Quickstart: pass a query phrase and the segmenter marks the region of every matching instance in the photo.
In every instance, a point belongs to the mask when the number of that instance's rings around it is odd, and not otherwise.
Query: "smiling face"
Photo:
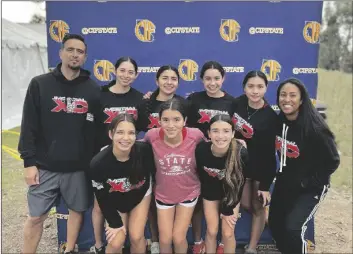
[[[131,85],[135,80],[137,76],[134,66],[130,61],[123,61],[116,70],[116,77],[118,82],[121,86],[126,87],[131,86]]]
[[[175,110],[167,109],[168,110],[164,110],[161,116],[160,120],[161,128],[163,129],[165,136],[169,139],[174,139],[180,137],[182,137],[182,130],[185,124],[185,121],[182,115],[179,111]]]
[[[281,111],[288,117],[294,119],[298,116],[299,112],[299,108],[302,103],[300,90],[299,89],[296,85],[289,83],[285,83],[287,84],[283,85],[279,93],[279,98],[278,100]]]
[[[69,68],[73,70],[79,70],[84,63],[86,59],[86,48],[85,44],[81,41],[77,39],[68,39],[64,44],[62,49],[60,49],[59,55],[62,62],[62,66],[65,68]]]
[[[167,96],[174,95],[178,86],[178,77],[176,73],[172,70],[171,69],[163,71],[159,77],[156,82],[160,90],[160,93],[162,93]]]
[[[219,120],[210,125],[210,129],[208,132],[209,137],[211,141],[216,148],[220,150],[227,150],[235,133],[234,132],[231,125],[225,121]]]
[[[121,121],[114,130],[109,132],[109,136],[112,140],[114,149],[115,149],[122,152],[129,152],[131,149],[136,140],[136,130],[134,124],[130,122],[126,121]]]
[[[204,85],[204,88],[209,95],[217,95],[220,90],[222,87],[224,81],[224,77],[223,77],[218,69],[209,69],[205,71],[205,72],[202,80]]]
[[[261,78],[257,76],[255,77],[249,78],[247,82],[244,87],[244,92],[249,100],[253,103],[255,104],[260,102],[263,98],[267,90],[267,87],[265,81]]]

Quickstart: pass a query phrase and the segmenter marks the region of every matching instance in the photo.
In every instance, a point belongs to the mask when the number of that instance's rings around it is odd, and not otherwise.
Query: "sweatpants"
[[[295,195],[287,195],[287,192],[282,189],[275,186],[272,196],[269,214],[269,226],[277,247],[280,252],[286,254],[292,254],[307,253],[307,243],[304,237],[308,222],[312,218],[326,195],[328,190],[327,186],[323,186],[321,193],[315,191],[311,192],[303,192],[294,196]]]

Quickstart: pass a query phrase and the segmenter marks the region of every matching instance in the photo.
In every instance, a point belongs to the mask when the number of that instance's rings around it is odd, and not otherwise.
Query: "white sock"
[[[202,239],[198,242],[194,242],[195,246],[197,244],[201,244],[203,241],[203,239]]]

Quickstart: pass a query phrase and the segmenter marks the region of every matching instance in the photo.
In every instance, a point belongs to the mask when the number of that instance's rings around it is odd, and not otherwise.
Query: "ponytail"
[[[239,195],[241,187],[244,183],[244,179],[242,171],[241,155],[240,150],[241,152],[241,146],[237,142],[235,138],[232,138],[230,145],[228,149],[226,162],[225,165],[225,176],[223,179],[223,183],[224,189],[226,194],[223,201],[229,206],[235,204],[239,202]]]

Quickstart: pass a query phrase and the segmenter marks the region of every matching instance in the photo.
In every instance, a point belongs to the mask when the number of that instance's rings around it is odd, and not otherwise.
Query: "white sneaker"
[[[245,254],[257,254],[257,250],[255,249],[256,250],[247,248],[245,250]]]
[[[150,249],[151,254],[158,254],[160,253],[159,242],[152,242]]]

